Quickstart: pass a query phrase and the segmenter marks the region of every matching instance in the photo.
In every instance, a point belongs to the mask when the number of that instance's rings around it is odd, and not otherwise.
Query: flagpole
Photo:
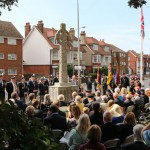
[[[141,35],[141,48],[140,61],[140,80],[142,87],[143,85],[143,37]]]

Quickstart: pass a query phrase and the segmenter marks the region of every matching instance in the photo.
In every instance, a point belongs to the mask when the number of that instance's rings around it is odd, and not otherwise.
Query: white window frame
[[[17,54],[8,54],[8,60],[17,60]]]
[[[99,51],[98,50],[98,46],[100,45],[96,44],[93,44],[93,50]]]
[[[92,63],[100,63],[101,61],[101,56],[99,55],[92,55]]]
[[[5,70],[4,69],[0,69],[0,74],[5,74]]]
[[[17,45],[17,39],[12,38],[8,38],[7,42],[8,41],[7,43],[10,45]]]
[[[0,43],[4,43],[4,37],[0,36]]]
[[[78,41],[75,41],[74,39],[73,43],[73,47],[78,47]]]
[[[15,68],[11,68],[13,69],[8,69],[8,75],[17,75],[17,69]]]
[[[0,57],[0,59],[4,59],[4,55],[4,53],[0,53],[0,56],[3,56],[3,57]]]

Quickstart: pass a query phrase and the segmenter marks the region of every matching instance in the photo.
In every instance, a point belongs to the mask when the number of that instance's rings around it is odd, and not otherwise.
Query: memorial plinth
[[[56,40],[60,47],[59,51],[60,51],[59,68],[59,82],[54,85],[55,86],[49,86],[49,90],[50,96],[52,101],[56,99],[57,99],[57,98],[59,94],[63,94],[64,95],[66,100],[68,100],[72,99],[72,92],[74,91],[78,91],[78,86],[71,85],[71,83],[68,83],[67,65],[67,56],[66,45],[68,41],[69,43],[70,39],[69,33],[66,29],[66,25],[62,23],[60,27],[60,30],[57,31],[56,36]]]

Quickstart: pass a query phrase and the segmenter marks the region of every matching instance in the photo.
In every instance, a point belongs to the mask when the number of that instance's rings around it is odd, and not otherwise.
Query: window
[[[114,53],[114,57],[116,57],[116,53]]]
[[[128,56],[128,61],[130,61],[130,56]]]
[[[73,41],[73,47],[78,47],[78,41]]]
[[[17,60],[17,55],[15,54],[8,54],[8,60]]]
[[[120,53],[120,57],[122,57],[122,53]]]
[[[4,69],[0,69],[0,74],[4,74],[5,72],[5,70]]]
[[[99,55],[93,55],[93,60],[92,58],[93,62],[93,63],[97,63],[101,62],[101,56]]]
[[[58,51],[53,51],[53,60],[58,60],[58,55],[59,57]]]
[[[104,47],[104,51],[109,52],[109,48],[110,47],[106,46]]]
[[[0,59],[4,59],[4,53],[0,53]]]
[[[4,43],[4,38],[2,37],[0,37],[0,43]]]
[[[16,39],[10,38],[8,38],[8,44],[11,45],[16,45],[17,43]]]
[[[98,50],[98,45],[97,44],[93,44],[93,50]]]
[[[17,75],[17,69],[8,69],[8,75]]]

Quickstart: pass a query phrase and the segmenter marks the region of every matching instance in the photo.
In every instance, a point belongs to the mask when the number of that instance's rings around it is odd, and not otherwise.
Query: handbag
[[[65,135],[59,140],[61,143],[64,143],[68,144],[69,140],[70,133],[71,132],[67,131],[63,134]]]

